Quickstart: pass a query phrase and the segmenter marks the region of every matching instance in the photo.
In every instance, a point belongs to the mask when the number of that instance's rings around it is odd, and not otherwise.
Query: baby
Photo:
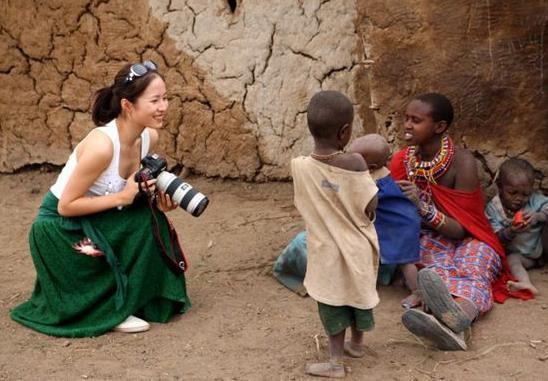
[[[513,158],[504,161],[500,167],[496,182],[498,189],[498,194],[488,204],[486,208],[486,214],[492,226],[506,249],[508,262],[511,273],[518,280],[507,282],[510,289],[528,289],[534,294],[538,294],[538,289],[532,284],[526,269],[543,265],[543,260],[542,256],[548,254],[548,230],[547,226],[548,214],[548,198],[539,192],[534,192],[534,169],[528,161],[520,159]]]
[[[390,148],[385,138],[378,134],[368,134],[353,141],[348,148],[349,152],[358,153],[365,159],[378,188],[378,203],[374,225],[379,239],[381,264],[382,267],[390,267],[386,265],[397,265],[403,274],[407,286],[412,293],[401,302],[405,308],[411,308],[420,305],[421,301],[417,289],[417,268],[414,263],[420,260],[420,247],[419,243],[420,227],[420,217],[415,206],[401,191],[398,185],[394,182],[386,165],[390,155]]]

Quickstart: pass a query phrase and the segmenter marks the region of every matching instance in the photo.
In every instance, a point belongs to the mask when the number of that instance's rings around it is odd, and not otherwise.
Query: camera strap
[[[151,217],[153,228],[153,234],[160,248],[162,254],[167,259],[168,263],[172,269],[179,273],[184,273],[188,268],[188,262],[181,247],[176,231],[172,223],[168,217],[156,207],[152,200],[152,197],[147,197],[147,203],[151,212]],[[170,253],[168,253],[161,235],[160,226],[156,213],[158,212],[162,213],[167,223],[170,242]],[[147,184],[145,185],[147,195],[151,195]]]

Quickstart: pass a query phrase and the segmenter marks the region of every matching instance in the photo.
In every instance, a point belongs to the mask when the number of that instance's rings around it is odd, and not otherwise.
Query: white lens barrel
[[[206,196],[199,192],[198,191],[188,204],[186,208],[187,212],[188,212],[194,215],[196,209],[200,204],[206,197]]]
[[[202,210],[195,210],[199,207],[203,200],[207,198],[206,196],[196,190],[189,184],[183,181],[178,177],[173,174],[166,171],[163,171],[158,175],[156,184],[158,189],[163,192],[169,194],[172,200],[188,212],[194,215],[196,213],[200,214]],[[188,193],[188,198],[184,198]]]
[[[156,185],[159,190],[165,193],[168,188],[170,183],[178,177],[171,173],[166,171],[163,171],[158,175]]]

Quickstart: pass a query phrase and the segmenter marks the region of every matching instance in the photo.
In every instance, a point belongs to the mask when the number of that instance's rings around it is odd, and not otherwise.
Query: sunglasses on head
[[[148,72],[157,70],[157,66],[152,60],[146,60],[141,63],[136,63],[131,66],[128,74],[125,80],[125,84],[132,82],[135,78],[140,77],[144,75]]]

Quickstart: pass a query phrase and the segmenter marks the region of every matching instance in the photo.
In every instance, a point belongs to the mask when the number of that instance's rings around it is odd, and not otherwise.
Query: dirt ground
[[[37,170],[20,174],[0,176],[1,212],[0,236],[3,243],[0,248],[0,380],[74,380],[83,379],[106,380],[116,379],[157,380],[308,380],[303,371],[305,362],[327,358],[326,338],[319,321],[314,301],[292,293],[279,284],[271,275],[272,264],[285,245],[303,227],[302,222],[292,203],[291,183],[250,184],[242,182],[192,178],[191,182],[211,199],[209,209],[198,219],[182,211],[175,211],[171,214],[191,263],[187,276],[188,289],[193,305],[189,312],[164,325],[154,324],[149,332],[137,334],[110,333],[96,338],[74,339],[48,337],[30,330],[9,319],[9,310],[26,299],[32,291],[35,274],[27,244],[27,233],[42,197],[57,174]],[[525,302],[514,300],[495,306],[494,310],[473,326],[471,348],[466,352],[444,352],[433,349],[418,341],[404,329],[400,321],[402,311],[399,302],[406,292],[398,286],[380,288],[381,302],[375,311],[376,329],[366,335],[367,344],[378,354],[358,360],[347,360],[348,380],[541,380],[548,374],[548,268],[533,271],[532,276],[542,293],[537,299]]]

